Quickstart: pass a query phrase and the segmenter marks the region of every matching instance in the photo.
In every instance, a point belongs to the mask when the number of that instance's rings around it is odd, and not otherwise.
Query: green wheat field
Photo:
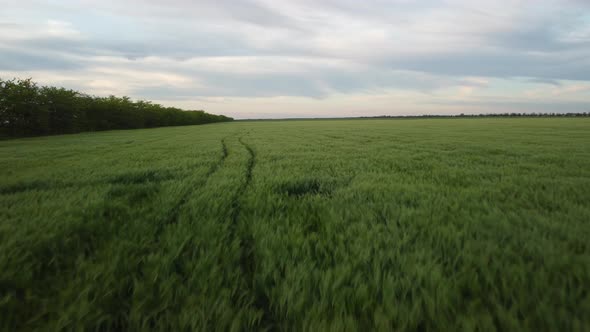
[[[177,331],[259,331],[263,330],[302,331],[490,331],[590,331],[590,119],[520,118],[477,119],[239,121],[209,125],[76,134],[0,141],[0,330]]]

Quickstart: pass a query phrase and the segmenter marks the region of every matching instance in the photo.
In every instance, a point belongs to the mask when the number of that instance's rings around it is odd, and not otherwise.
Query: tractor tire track
[[[166,229],[178,223],[181,211],[188,202],[190,197],[195,191],[195,187],[202,187],[208,180],[208,179],[220,169],[229,155],[226,142],[227,137],[221,138],[222,152],[221,158],[215,162],[203,176],[193,183],[185,186],[184,192],[180,195],[180,199],[174,204],[172,208],[168,210],[167,216],[159,222],[154,233],[153,250],[160,250],[158,245],[161,241],[162,236]],[[143,268],[144,269],[145,260],[141,260],[132,272],[135,276],[142,277],[144,276]],[[123,300],[129,302],[134,291],[134,286],[132,283],[127,292],[128,297]],[[180,265],[177,258],[173,263],[176,273],[181,274],[182,276]],[[127,317],[131,306],[128,306],[122,317]],[[180,250],[183,251],[188,241],[187,241]]]
[[[231,238],[238,240],[240,244],[240,270],[242,274],[247,294],[251,296],[254,308],[262,312],[262,317],[255,329],[258,330],[275,330],[277,326],[275,318],[270,305],[270,300],[266,294],[256,289],[255,282],[255,273],[257,268],[257,264],[254,252],[254,240],[249,225],[241,220],[242,205],[241,201],[246,191],[251,185],[253,174],[253,170],[256,164],[256,154],[250,145],[244,142],[242,136],[238,140],[241,145],[247,150],[249,157],[246,165],[245,180],[243,184],[238,188],[232,201],[231,214],[231,224],[230,226]]]
[[[173,207],[169,209],[168,216],[158,224],[158,228],[155,233],[154,248],[159,251],[161,250],[157,244],[161,242],[161,238],[166,230],[179,222],[180,215],[192,195],[199,190],[194,188],[201,188],[207,184],[210,180],[224,165],[227,159],[230,154],[228,149],[227,140],[229,136],[221,138],[221,157],[209,169],[203,176],[189,184],[181,195],[180,198]],[[170,263],[173,267],[171,272],[175,274],[185,283],[188,279],[188,273],[183,266],[183,261],[187,256],[192,248],[193,236],[189,235],[178,248],[174,249],[175,254]],[[143,276],[142,272],[144,260],[137,270],[136,275]],[[155,324],[154,318],[150,318],[151,323]]]
[[[168,217],[159,224],[156,233],[156,237],[159,239],[165,228],[178,222],[181,211],[188,201],[191,194],[195,192],[195,187],[200,187],[206,183],[210,177],[216,173],[222,166],[229,155],[226,142],[227,137],[221,138],[222,150],[222,157],[214,164],[210,168],[200,180],[189,186],[185,189],[184,193],[182,193],[180,198],[174,206],[169,210]]]

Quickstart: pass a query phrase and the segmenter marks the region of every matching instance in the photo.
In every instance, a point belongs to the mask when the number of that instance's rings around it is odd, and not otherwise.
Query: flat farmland
[[[548,118],[243,121],[196,126],[91,133],[0,141],[0,330],[134,330],[189,331],[193,330],[424,331],[493,330],[516,331],[582,331],[590,328],[590,119]]]

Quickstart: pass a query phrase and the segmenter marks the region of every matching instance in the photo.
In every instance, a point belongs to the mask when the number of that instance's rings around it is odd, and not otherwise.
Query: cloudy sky
[[[590,0],[425,0],[421,1],[399,0],[167,0],[0,0],[0,78],[31,77],[40,83],[67,87],[98,95],[125,95],[189,109],[201,109],[240,118],[316,117],[415,114],[441,114],[507,112],[590,112]]]

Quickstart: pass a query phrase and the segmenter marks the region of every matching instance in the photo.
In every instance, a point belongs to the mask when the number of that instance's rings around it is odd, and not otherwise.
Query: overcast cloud
[[[590,0],[498,0],[494,1],[326,0],[244,0],[240,1],[140,0],[76,0],[14,1],[0,0],[0,78],[30,77],[41,83],[68,87],[98,95],[126,95],[190,109],[203,109],[240,118],[297,117],[504,112],[573,112],[590,111]]]

